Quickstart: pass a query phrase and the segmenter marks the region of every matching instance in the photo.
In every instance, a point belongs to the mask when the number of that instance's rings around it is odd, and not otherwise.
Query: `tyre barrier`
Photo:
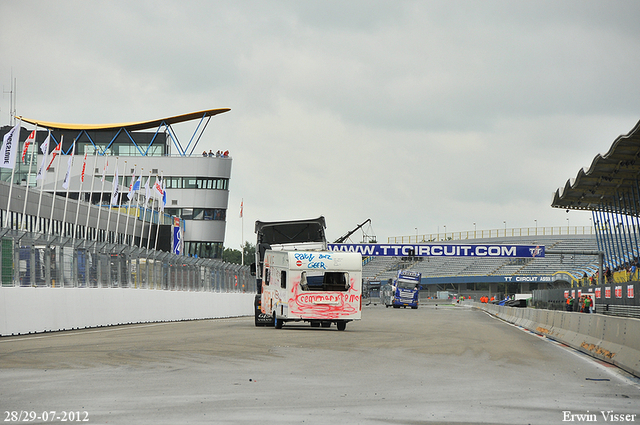
[[[525,308],[508,307],[489,304],[474,303],[473,307],[482,310],[496,317],[535,333],[544,336],[587,354],[598,359],[614,365],[640,378],[640,319],[594,314]]]

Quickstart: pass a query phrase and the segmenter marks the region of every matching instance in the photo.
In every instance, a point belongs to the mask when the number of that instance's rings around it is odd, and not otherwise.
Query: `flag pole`
[[[114,198],[114,194],[117,195],[117,184],[116,177],[118,177],[118,158],[116,155],[115,171],[112,189],[111,197],[109,205],[108,217],[107,221],[106,230],[106,237],[107,243],[109,240],[110,220]]]
[[[99,202],[98,207],[99,205],[98,211],[96,227],[96,234],[95,241],[98,241],[99,237],[100,229],[100,217],[102,209],[102,205],[104,188],[104,184],[106,179],[105,175],[108,167],[108,156],[106,153],[102,156],[105,156],[105,162],[103,168],[101,183],[101,188]]]
[[[147,208],[146,204],[148,203],[150,191],[149,188],[149,181],[151,177],[151,172],[150,170],[149,175],[147,181],[145,185],[145,194],[144,209],[144,213],[142,223],[141,235],[139,244],[139,248],[142,248],[144,231],[144,224],[146,219],[147,213]]]
[[[121,210],[121,196],[119,188],[118,189],[117,199],[118,207],[118,213],[116,221],[116,229],[115,236],[116,234],[115,243],[118,243],[119,237],[118,239],[118,234],[119,224],[121,213],[120,208]],[[122,180],[124,185],[124,176],[126,172],[127,166],[127,161],[125,160],[124,168],[123,173]],[[119,186],[119,182],[118,180],[118,184]]]
[[[98,148],[94,146],[94,157],[93,172],[92,181],[89,198],[89,202],[85,226],[85,239],[88,240],[89,238],[89,218],[91,214],[90,211],[93,204],[93,194],[95,182],[95,171],[97,163],[98,153]],[[98,224],[96,224],[96,229],[98,228]]]
[[[53,215],[56,196],[57,187],[57,183],[59,176],[59,166],[57,166],[56,169],[56,174],[54,182],[54,188],[51,207],[49,227],[49,231],[48,234],[52,236],[53,228]],[[62,148],[63,136],[62,134],[60,144],[60,152]],[[49,166],[50,167],[54,160],[56,155],[54,155]],[[60,163],[60,158],[59,161]]]
[[[149,226],[147,244],[147,251],[150,247],[150,242],[153,218],[154,208],[154,201],[153,190],[155,190],[156,189],[152,189],[150,199],[151,197],[151,214]],[[157,182],[157,175],[156,177],[156,184]],[[155,184],[154,182],[154,186],[155,188]]]
[[[45,165],[47,161],[49,152],[49,147],[50,135],[51,131],[49,128],[46,140],[43,143],[45,152],[43,152],[43,157],[38,173],[36,177],[36,181],[39,179],[43,180],[40,186],[40,191],[39,195],[37,215],[38,225],[38,232],[42,232],[42,218],[40,217],[41,205],[43,190],[46,179],[46,172]],[[42,152],[42,146],[41,149]]]
[[[67,235],[66,228],[66,224],[67,208],[69,191],[70,183],[70,175],[71,167],[73,163],[75,147],[76,140],[74,139],[71,149],[71,156],[68,160],[68,166],[63,183],[63,188],[66,188],[65,199],[63,217],[62,224],[63,228],[61,234],[66,237]]]
[[[24,200],[23,207],[22,219],[20,228],[24,230],[25,226],[26,207],[28,199],[29,187],[29,178],[31,174],[32,167],[33,161],[33,153],[30,157],[29,168],[26,178],[26,185],[25,196]],[[37,123],[35,129],[32,133],[34,135],[33,139],[34,139],[33,143],[37,153],[36,141],[37,129]],[[30,135],[27,140],[32,136]],[[27,150],[28,152],[28,145]]]
[[[87,154],[86,149],[85,151],[82,168],[81,175],[80,188],[78,193],[78,197],[76,211],[76,215],[73,230],[73,237],[78,239],[77,232],[79,213],[82,191],[84,183],[84,178],[86,166]],[[87,217],[89,214],[89,206],[87,212]]]
[[[143,187],[139,187],[137,195],[136,198],[136,210],[134,220],[132,235],[132,240],[131,245],[135,247],[135,231],[137,226],[137,222],[139,217],[140,192],[142,188]],[[140,179],[142,179],[144,167],[143,169],[141,166]],[[141,184],[141,186],[142,186],[142,180],[140,180]]]
[[[5,221],[4,226],[6,228],[8,227],[10,212],[10,206],[12,194],[13,182],[15,174],[16,159],[14,155],[13,159],[11,177],[8,196],[7,205],[7,213],[5,217]],[[15,153],[17,148],[13,147],[16,146],[20,143],[19,138],[21,126],[21,117],[17,127],[17,136],[15,133],[15,127],[11,131],[10,139],[12,144],[9,149],[13,149]]]
[[[162,212],[164,212],[164,207],[161,208],[160,205],[161,205],[163,201],[161,199],[159,202],[158,221],[156,234],[155,241],[154,250],[157,250],[157,246],[159,230],[160,222],[160,211],[162,208]],[[163,197],[164,195],[164,182],[163,173],[161,170],[161,180],[163,183],[162,188],[163,186]]]
[[[243,232],[244,228],[243,223],[244,223],[243,204],[243,198],[241,201],[241,213],[240,211],[241,220],[241,265],[244,265],[244,237]]]
[[[135,176],[137,165],[138,164],[134,164],[134,170],[129,190],[128,199],[127,213],[126,220],[124,237],[123,244],[127,244],[126,240],[127,236],[129,222],[130,214],[130,209],[133,196],[133,190],[136,182],[135,181]],[[126,173],[126,169],[125,167],[125,171]]]

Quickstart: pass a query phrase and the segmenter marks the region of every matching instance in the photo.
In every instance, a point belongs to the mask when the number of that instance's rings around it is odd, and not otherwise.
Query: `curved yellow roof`
[[[217,109],[213,109],[196,112],[164,118],[154,120],[137,122],[113,124],[72,124],[48,122],[21,117],[22,121],[44,128],[50,129],[67,130],[106,130],[124,128],[131,131],[143,130],[158,127],[164,123],[169,125],[202,118],[204,116],[213,116],[230,111],[230,108],[221,108]]]

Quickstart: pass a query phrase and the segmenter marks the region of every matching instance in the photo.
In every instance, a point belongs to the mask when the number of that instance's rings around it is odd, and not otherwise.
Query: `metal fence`
[[[250,273],[249,267],[217,260],[188,257],[165,252],[117,244],[82,240],[72,238],[2,229],[0,233],[2,240],[1,258],[2,270],[2,287],[109,288],[132,288],[185,291],[234,292],[256,292],[256,284]]]

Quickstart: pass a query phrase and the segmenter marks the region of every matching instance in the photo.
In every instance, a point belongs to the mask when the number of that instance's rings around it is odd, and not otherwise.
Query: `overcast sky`
[[[619,135],[627,134],[640,119],[640,1],[203,1],[14,1],[0,0],[0,80],[3,86],[0,125],[9,125],[11,76],[17,81],[17,115],[46,121],[95,124],[148,120],[207,109],[227,107],[232,111],[213,118],[196,151],[228,149],[233,159],[225,245],[238,249],[243,239],[255,243],[254,222],[326,216],[328,236],[332,241],[368,218],[380,243],[389,237],[442,232],[496,229],[542,226],[590,225],[590,213],[551,209],[552,193],[608,149]],[[175,126],[179,136],[190,137],[197,121]],[[239,219],[240,200],[244,199],[244,220]],[[351,240],[358,243],[363,234],[358,231]]]

